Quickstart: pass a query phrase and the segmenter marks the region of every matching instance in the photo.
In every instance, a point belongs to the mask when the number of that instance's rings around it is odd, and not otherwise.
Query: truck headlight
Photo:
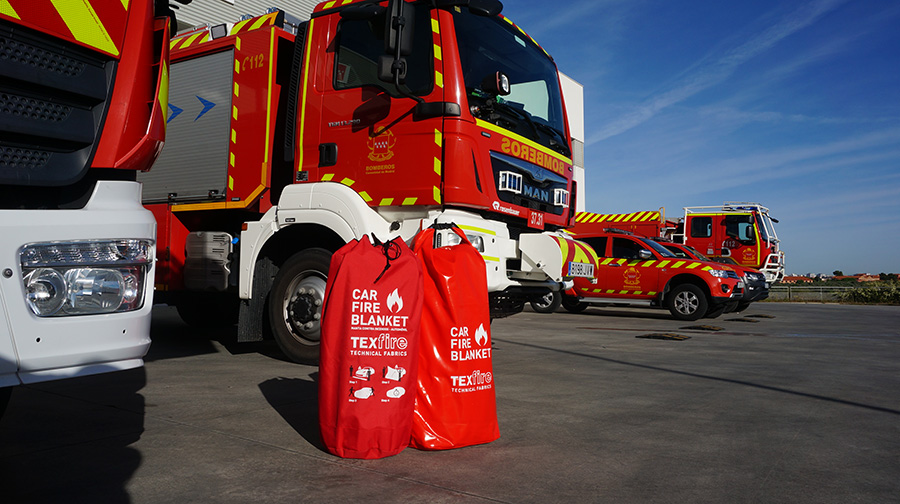
[[[24,279],[26,305],[39,317],[110,313],[137,310],[143,306],[143,294],[153,257],[152,241],[148,240],[126,240],[71,241],[65,243],[53,242],[28,244],[20,252],[20,262]]]
[[[728,275],[728,271],[724,270],[715,269],[711,269],[707,271],[713,276],[719,278],[728,278],[729,274]]]
[[[484,243],[482,235],[469,234],[465,234],[466,237],[477,251],[484,254]],[[462,241],[460,237],[454,232],[448,232],[445,246],[452,246],[460,244]]]

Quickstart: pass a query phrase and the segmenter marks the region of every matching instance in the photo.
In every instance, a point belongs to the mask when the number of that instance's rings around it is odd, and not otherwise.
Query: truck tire
[[[578,299],[574,297],[565,295],[561,295],[561,303],[564,308],[571,313],[579,313],[585,310],[589,304],[578,301]]]
[[[558,309],[562,301],[562,296],[560,292],[554,291],[543,296],[538,300],[534,300],[530,302],[532,309],[538,313],[553,313]]]
[[[303,364],[318,365],[321,331],[320,322],[328,272],[332,253],[322,248],[311,248],[295,253],[281,266],[274,280],[269,296],[268,313],[274,339],[284,354],[292,361]]]
[[[704,316],[704,318],[708,318],[712,319],[716,318],[720,316],[726,312],[726,304],[721,304],[721,305],[710,307],[707,312]]]
[[[692,321],[696,321],[702,317],[707,313],[709,304],[703,291],[697,286],[690,284],[681,284],[674,288],[667,298],[667,306],[673,317],[679,320]]]

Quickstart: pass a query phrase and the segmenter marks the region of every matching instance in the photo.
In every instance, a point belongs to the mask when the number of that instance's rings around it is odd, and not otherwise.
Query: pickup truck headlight
[[[716,269],[711,269],[707,271],[713,276],[719,278],[728,278],[729,274],[728,275],[728,271],[724,270]]]
[[[123,240],[72,241],[64,243],[54,242],[28,244],[20,252],[20,262],[24,279],[26,305],[39,317],[63,316],[122,312],[140,309],[143,305],[143,294],[149,270],[153,260],[153,248],[150,240]]]

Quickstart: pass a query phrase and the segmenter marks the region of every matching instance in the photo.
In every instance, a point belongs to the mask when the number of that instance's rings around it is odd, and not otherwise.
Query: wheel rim
[[[680,314],[687,315],[691,315],[696,312],[699,307],[700,300],[694,293],[687,291],[682,291],[677,294],[675,298],[675,308]]]
[[[305,344],[318,344],[321,337],[321,310],[326,288],[326,280],[315,271],[304,271],[292,280],[284,295],[282,302],[282,316],[287,329],[298,342]]]
[[[551,306],[553,302],[554,298],[554,293],[550,293],[546,294],[540,298],[540,301],[536,302],[536,305],[541,308],[547,308]]]

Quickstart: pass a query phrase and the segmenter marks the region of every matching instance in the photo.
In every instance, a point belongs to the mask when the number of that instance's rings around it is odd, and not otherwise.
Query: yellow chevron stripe
[[[442,200],[440,188],[436,186],[433,186],[433,197],[435,202],[440,204]]]
[[[0,0],[0,14],[1,14],[17,19],[21,19],[14,9],[9,3],[8,0]]]
[[[402,205],[406,206],[415,205],[417,198],[415,197],[411,197],[409,198],[405,198],[402,203]]]
[[[51,0],[51,2],[76,40],[90,46],[119,57],[119,51],[91,5],[87,0]]]
[[[393,198],[384,198],[380,201],[379,206],[390,206],[393,202]]]

